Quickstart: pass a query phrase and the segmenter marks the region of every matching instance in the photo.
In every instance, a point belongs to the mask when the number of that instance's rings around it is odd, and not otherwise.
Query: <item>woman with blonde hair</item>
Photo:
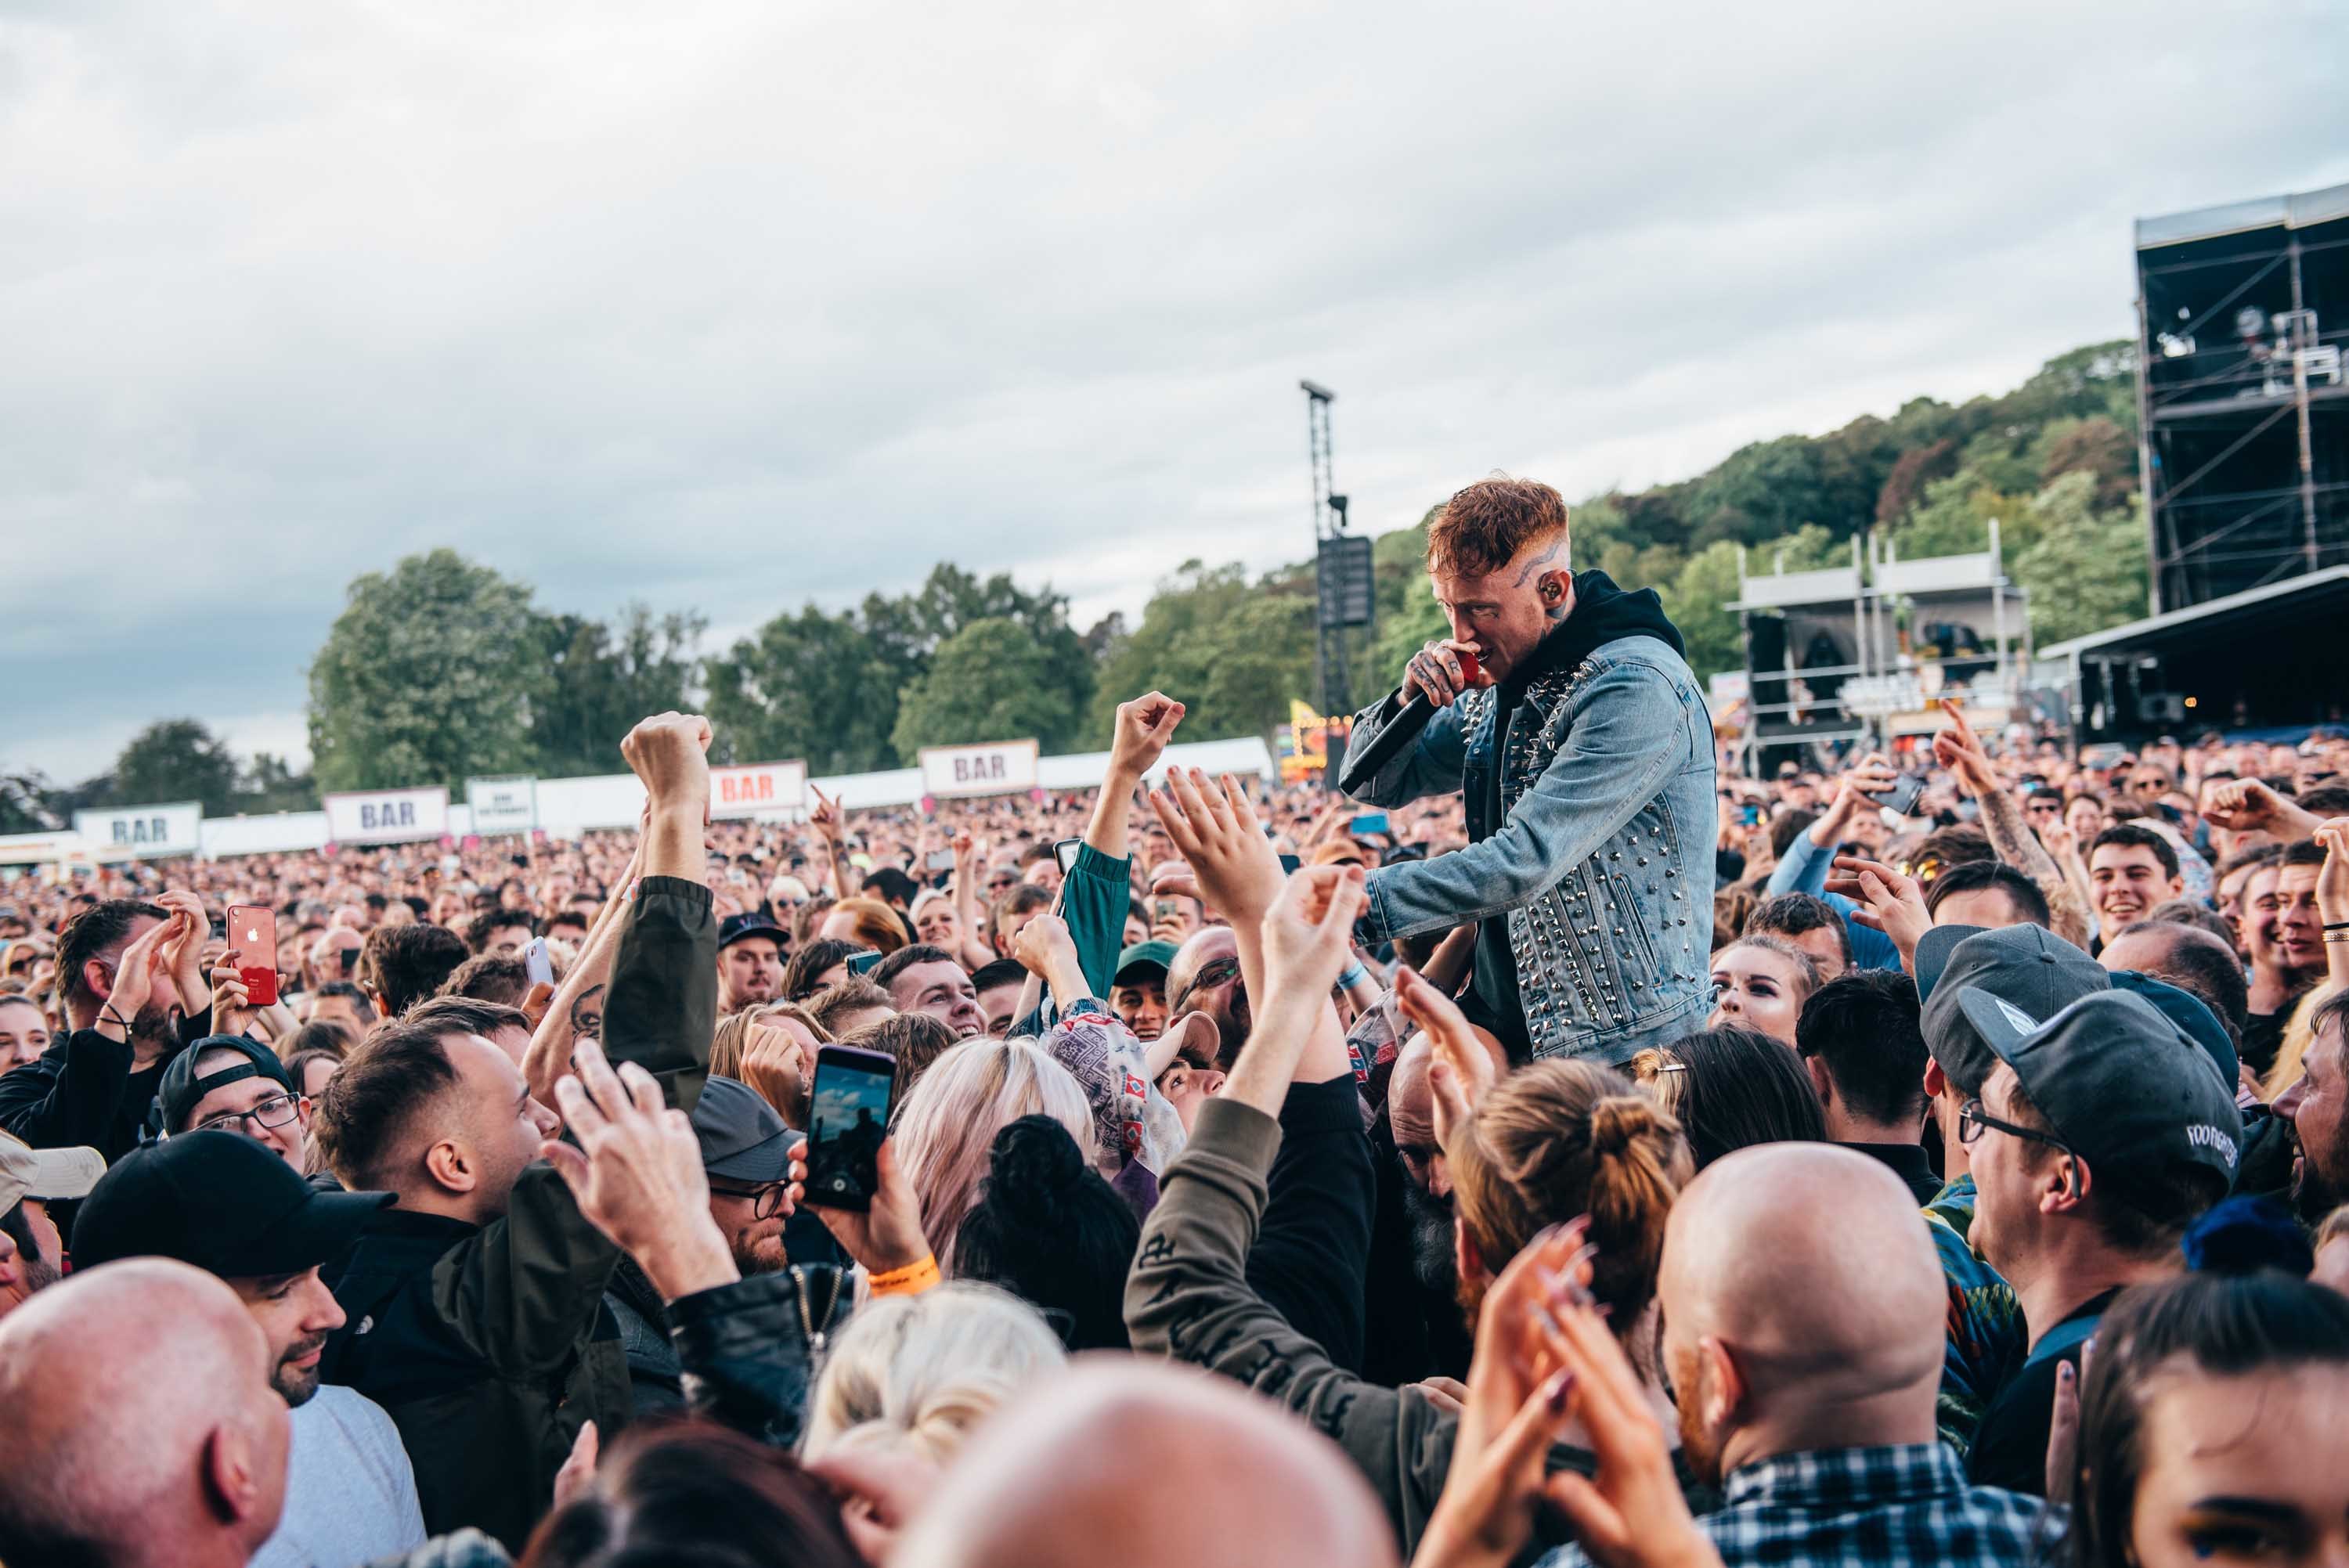
[[[989,1170],[992,1145],[1002,1128],[1025,1115],[1046,1113],[1065,1127],[1081,1150],[1094,1145],[1093,1116],[1084,1090],[1071,1074],[1030,1039],[999,1040],[979,1037],[955,1045],[931,1063],[895,1117],[892,1137],[897,1160],[918,1202],[922,1233],[934,1240],[938,1267],[952,1276],[956,1239]]]
[[[816,934],[821,938],[846,941],[887,955],[910,944],[912,936],[902,916],[890,905],[879,899],[858,896],[840,899],[825,915]]]
[[[794,1129],[805,1128],[816,1048],[835,1039],[806,1009],[792,1002],[775,1002],[747,1008],[721,1019],[713,1034],[708,1072],[748,1083]]]
[[[948,1282],[917,1295],[881,1296],[858,1309],[827,1357],[810,1399],[802,1453],[810,1461],[843,1450],[904,1448],[941,1468],[953,1459],[968,1430],[1002,1403],[1067,1360],[1061,1342],[1035,1309],[1010,1294],[983,1283]]]

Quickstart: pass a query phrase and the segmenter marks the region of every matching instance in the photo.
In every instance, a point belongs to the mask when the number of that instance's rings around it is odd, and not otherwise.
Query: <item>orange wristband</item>
[[[897,1295],[918,1295],[939,1284],[942,1277],[934,1254],[926,1254],[919,1262],[901,1268],[868,1276],[869,1292],[875,1296]]]

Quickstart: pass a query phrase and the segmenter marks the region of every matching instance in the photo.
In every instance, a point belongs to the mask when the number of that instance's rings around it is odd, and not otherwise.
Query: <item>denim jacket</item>
[[[1701,1026],[1711,1006],[1712,853],[1717,816],[1711,718],[1692,671],[1676,651],[1653,635],[1609,640],[1571,670],[1540,675],[1529,684],[1498,747],[1504,822],[1486,820],[1496,748],[1492,690],[1474,690],[1432,717],[1418,739],[1359,793],[1372,804],[1393,806],[1434,794],[1464,793],[1470,845],[1459,851],[1372,872],[1366,929],[1378,935],[1412,935],[1505,913],[1529,1038],[1537,1057],[1589,1056],[1615,1063]],[[1356,717],[1352,744],[1364,746],[1392,714],[1384,704]]]

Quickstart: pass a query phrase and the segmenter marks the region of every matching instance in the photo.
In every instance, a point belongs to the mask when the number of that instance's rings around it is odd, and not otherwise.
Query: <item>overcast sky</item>
[[[709,614],[714,650],[783,607],[910,586],[940,557],[1066,591],[1080,620],[1142,604],[1151,582],[1192,555],[1270,566],[1309,551],[1302,376],[1336,388],[1337,475],[1359,526],[1382,531],[1495,468],[1545,478],[1574,496],[1698,472],[1745,440],[2009,386],[2064,348],[2132,331],[2132,218],[2349,180],[2342,20],[2333,4],[1648,5],[1101,4],[673,0],[658,5],[0,0],[0,762],[83,777],[151,717],[195,714],[246,749],[304,752],[305,669],[356,573],[444,544],[535,583],[542,606],[606,615],[631,595]]]

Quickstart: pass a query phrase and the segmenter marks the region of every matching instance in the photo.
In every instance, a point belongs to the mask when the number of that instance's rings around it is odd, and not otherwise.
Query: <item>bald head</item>
[[[1238,971],[1237,940],[1228,926],[1210,926],[1195,934],[1182,944],[1169,965],[1166,992],[1170,1008],[1205,1012],[1216,1025],[1220,1037],[1216,1066],[1228,1072],[1252,1029],[1252,1011]],[[1211,984],[1198,985],[1203,971],[1223,965],[1223,978],[1208,975]]]
[[[1429,1071],[1433,1059],[1433,1047],[1424,1033],[1414,1033],[1400,1047],[1390,1078],[1387,1099],[1391,1127],[1398,1148],[1433,1147],[1435,1140],[1433,1120],[1433,1092]]]
[[[1192,1568],[1219,1561],[1335,1562],[1377,1568],[1395,1563],[1395,1546],[1385,1515],[1360,1475],[1331,1443],[1278,1408],[1224,1380],[1156,1363],[1084,1357],[996,1415],[972,1442],[892,1558],[893,1568],[1095,1568],[1109,1541],[1124,1568]]]
[[[142,1257],[98,1266],[35,1296],[0,1326],[0,1561],[19,1562],[242,1563],[274,1530],[282,1506],[289,1432],[286,1408],[270,1386],[270,1346],[244,1305],[222,1281],[179,1262]]]
[[[1728,1460],[1727,1467],[1772,1453],[1878,1440],[1859,1435],[1831,1443],[1813,1439],[1837,1432],[1909,1432],[1885,1441],[1934,1441],[1934,1404],[1943,1357],[1946,1283],[1924,1222],[1908,1188],[1879,1161],[1829,1143],[1784,1142],[1747,1147],[1714,1161],[1681,1192],[1668,1223],[1659,1287],[1675,1387],[1699,1389],[1701,1398],[1682,1402],[1683,1434],[1693,1460]]]

